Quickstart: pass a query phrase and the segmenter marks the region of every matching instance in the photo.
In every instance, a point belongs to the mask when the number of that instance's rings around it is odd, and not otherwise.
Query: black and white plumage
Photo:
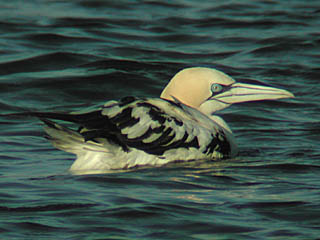
[[[207,159],[212,160],[235,156],[237,152],[237,147],[234,138],[230,129],[224,121],[213,113],[228,106],[233,103],[245,101],[294,97],[291,93],[275,88],[236,83],[233,79],[221,72],[214,69],[204,68],[191,68],[180,71],[173,78],[161,94],[161,98],[145,98],[127,97],[117,101],[109,101],[99,109],[85,113],[49,113],[33,112],[28,114],[41,118],[46,124],[45,129],[48,138],[54,146],[62,150],[76,154],[77,158],[69,170],[75,173],[84,173],[108,170],[129,168],[146,165],[153,166],[160,166],[175,161],[187,161],[201,159]],[[53,119],[72,122],[80,126],[76,132],[48,119]]]
[[[47,125],[44,129],[53,145],[62,150],[76,154],[78,158],[72,166],[71,171],[114,169],[119,169],[145,165],[159,166],[176,160],[217,159],[234,155],[236,150],[232,135],[218,125],[205,115],[197,116],[199,112],[182,104],[158,98],[151,98],[147,99],[131,97],[127,97],[117,101],[109,101],[99,110],[83,114],[72,114],[38,113],[38,117],[43,119],[48,118],[67,120],[82,125],[78,131],[73,131],[51,121],[44,120]]]

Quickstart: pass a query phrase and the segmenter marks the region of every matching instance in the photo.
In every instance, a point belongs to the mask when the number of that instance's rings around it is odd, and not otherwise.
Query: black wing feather
[[[33,112],[18,114],[16,115],[26,115],[38,117],[47,124],[52,122],[44,119],[52,119],[66,121],[75,123],[79,125],[78,132],[83,136],[86,141],[99,141],[99,138],[105,138],[122,147],[124,151],[129,151],[129,147],[139,149],[151,154],[159,155],[163,154],[166,150],[179,147],[188,148],[192,147],[199,148],[199,144],[197,136],[192,137],[188,142],[186,141],[190,135],[186,130],[182,138],[176,138],[176,130],[168,125],[175,124],[177,128],[182,127],[184,123],[175,117],[169,115],[160,108],[151,103],[146,99],[131,97],[126,97],[117,102],[111,102],[100,109],[91,112],[78,114],[72,113]],[[151,121],[146,123],[145,132],[141,132],[141,135],[133,138],[124,133],[124,129],[134,127],[139,128],[139,123],[144,117],[148,117],[153,121],[157,123],[156,126],[152,126]],[[141,108],[144,116],[133,116],[133,108]],[[176,107],[181,108],[180,104],[165,100],[160,100],[169,105],[173,105]],[[160,135],[150,142],[143,142],[154,134]],[[112,114],[108,114],[110,110],[115,110]],[[212,147],[206,150],[210,151]]]

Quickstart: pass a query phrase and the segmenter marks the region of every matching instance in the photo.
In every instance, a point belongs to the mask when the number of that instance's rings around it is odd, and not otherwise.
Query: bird
[[[70,167],[70,172],[76,174],[101,172],[111,170],[130,169],[143,166],[158,167],[172,162],[202,160],[217,160],[235,157],[238,153],[238,147],[234,136],[229,126],[216,112],[228,107],[235,103],[263,100],[268,100],[295,97],[288,91],[272,87],[236,82],[232,77],[214,68],[202,67],[192,67],[183,69],[176,73],[163,90],[160,97],[149,98],[129,96],[116,100],[109,100],[99,108],[86,112],[72,112],[68,113],[54,112],[30,112],[26,115],[36,116],[44,122],[44,130],[47,138],[56,148],[76,155],[76,159]],[[75,123],[76,128],[67,127],[60,121]]]

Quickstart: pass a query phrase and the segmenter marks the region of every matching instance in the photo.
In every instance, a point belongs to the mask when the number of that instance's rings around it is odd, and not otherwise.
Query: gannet
[[[161,93],[160,98],[144,98],[129,96],[116,101],[112,100],[105,103],[101,108],[86,113],[73,112],[69,113],[45,112],[32,112],[28,114],[39,117],[45,124],[44,128],[46,136],[56,148],[75,154],[77,157],[70,169],[72,173],[132,168],[140,166],[159,166],[176,161],[205,160],[214,160],[233,157],[238,153],[238,148],[231,130],[225,121],[215,113],[235,103],[270,99],[291,98],[295,96],[288,91],[271,87],[242,83],[238,83],[228,75],[216,69],[201,67],[194,67],[181,70],[173,77]],[[71,122],[78,125],[78,130],[73,130],[49,119]]]

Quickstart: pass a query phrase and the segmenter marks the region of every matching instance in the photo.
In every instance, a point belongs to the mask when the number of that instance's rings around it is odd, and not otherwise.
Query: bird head
[[[177,73],[171,80],[162,92],[160,97],[164,99],[175,101],[176,99],[184,104],[197,109],[206,114],[210,115],[219,110],[221,110],[235,103],[263,100],[267,100],[285,98],[291,98],[295,95],[285,90],[271,87],[242,83],[238,83],[228,75],[215,69],[201,67],[185,68]]]

